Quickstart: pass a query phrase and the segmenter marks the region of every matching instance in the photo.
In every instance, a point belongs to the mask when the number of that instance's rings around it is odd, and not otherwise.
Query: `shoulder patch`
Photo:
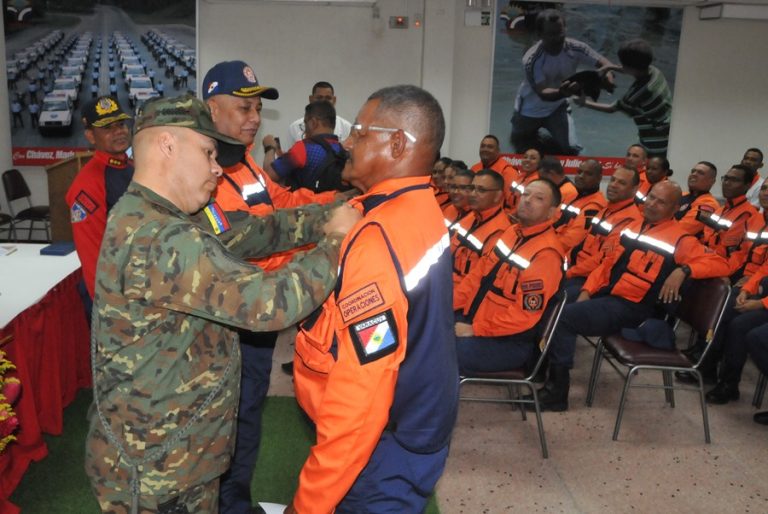
[[[523,306],[525,310],[532,311],[537,311],[542,309],[543,305],[543,293],[527,293],[523,295]]]
[[[70,217],[71,223],[75,223],[83,221],[88,215],[87,211],[76,201],[72,206],[70,210]]]
[[[531,280],[522,282],[521,286],[522,292],[526,292],[538,290],[542,290],[544,286],[543,281],[539,279],[537,280]]]
[[[397,329],[392,311],[388,310],[351,325],[348,329],[360,363],[365,364],[375,361],[394,352],[398,346]]]
[[[218,204],[214,200],[204,208],[204,212],[212,227],[215,234],[218,235],[230,230],[231,226],[224,212]]]
[[[89,214],[93,214],[96,209],[98,209],[99,205],[85,190],[81,190],[75,198],[75,203],[77,203]]]
[[[355,291],[338,301],[338,308],[344,323],[348,323],[350,320],[366,313],[384,304],[384,299],[377,284],[373,282]]]
[[[715,211],[715,208],[709,205],[703,204],[699,206],[698,205],[698,210],[701,211],[712,213],[716,212]]]

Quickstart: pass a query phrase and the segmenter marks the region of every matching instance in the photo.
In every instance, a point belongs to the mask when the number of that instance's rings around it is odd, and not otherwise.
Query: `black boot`
[[[718,381],[715,388],[706,393],[705,398],[707,403],[716,404],[725,404],[731,401],[738,400],[740,395],[737,383]]]
[[[549,378],[543,387],[537,391],[541,411],[546,411],[561,412],[568,410],[568,398],[570,383],[570,376],[569,369],[562,366],[550,365],[549,372]],[[527,410],[536,410],[532,404],[526,404]]]

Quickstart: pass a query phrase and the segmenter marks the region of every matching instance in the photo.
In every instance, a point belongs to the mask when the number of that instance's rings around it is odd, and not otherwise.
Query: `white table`
[[[46,244],[1,243],[0,246],[16,246],[16,251],[8,255],[0,256],[0,328],[4,327],[20,313],[43,298],[49,290],[81,266],[76,251],[64,256],[42,256],[39,252]]]

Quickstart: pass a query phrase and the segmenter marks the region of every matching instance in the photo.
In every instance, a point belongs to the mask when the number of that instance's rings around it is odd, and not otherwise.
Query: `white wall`
[[[444,107],[448,128],[443,153],[474,163],[480,138],[488,131],[493,31],[492,27],[464,27],[465,0],[379,0],[380,18],[374,18],[371,7],[305,6],[241,0],[199,0],[198,4],[200,76],[219,60],[243,59],[253,66],[261,83],[279,88],[280,100],[265,102],[262,136],[270,132],[284,137],[289,123],[302,115],[312,83],[327,79],[336,86],[339,113],[351,121],[367,96],[379,87],[400,83],[418,84],[432,91]],[[701,159],[711,160],[722,169],[739,160],[746,147],[757,146],[768,152],[768,102],[765,95],[768,73],[768,22],[741,20],[698,21],[698,8],[685,8],[677,75],[669,157],[677,180],[683,182],[692,164]],[[46,178],[41,168],[24,169],[36,201],[47,202]],[[0,116],[0,167],[10,168],[9,115]],[[411,28],[399,31],[386,27],[390,15],[405,15],[411,18]],[[415,16],[422,16],[423,27],[412,27]],[[0,100],[8,104],[3,90]]]

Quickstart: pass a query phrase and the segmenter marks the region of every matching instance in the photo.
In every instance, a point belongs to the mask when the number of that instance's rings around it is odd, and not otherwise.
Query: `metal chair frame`
[[[543,458],[548,458],[548,451],[537,391],[533,383],[534,379],[545,360],[567,298],[565,291],[560,290],[549,302],[543,317],[539,322],[543,328],[539,343],[541,353],[532,371],[524,378],[504,378],[500,377],[491,378],[482,373],[472,376],[460,377],[460,387],[466,384],[478,384],[507,386],[509,398],[488,398],[459,396],[461,400],[495,403],[510,403],[519,406],[523,421],[527,419],[525,404],[533,405],[534,407]],[[520,396],[520,385],[528,388],[532,395],[532,400]],[[521,375],[521,370],[510,370],[506,372],[495,372],[494,375],[513,374]]]
[[[12,219],[11,222],[13,238],[14,242],[18,240],[18,232],[17,225],[22,222],[29,222],[28,235],[27,241],[32,240],[32,234],[33,230],[44,230],[46,234],[46,240],[50,241],[50,213],[46,218],[32,217],[19,217],[25,210],[43,206],[33,206],[31,199],[31,193],[27,184],[20,172],[16,169],[9,169],[3,173],[2,178],[6,198]],[[26,199],[28,207],[17,212],[14,208],[13,201]],[[43,222],[43,228],[34,228],[37,222]],[[21,187],[21,191],[17,190]]]
[[[763,400],[765,393],[766,387],[768,384],[768,377],[762,373],[760,373],[756,385],[755,390],[753,395],[752,404],[755,408],[760,409],[762,406]]]
[[[712,311],[708,319],[715,319],[714,326],[706,327],[706,346],[697,362],[685,367],[660,364],[639,364],[623,360],[610,344],[609,338],[600,338],[597,343],[588,388],[586,405],[592,407],[602,362],[605,359],[625,379],[612,438],[617,441],[624,412],[629,389],[634,388],[663,389],[665,393],[665,400],[673,409],[675,405],[674,390],[695,391],[699,393],[706,444],[711,442],[710,432],[703,380],[699,368],[707,355],[722,320],[732,290],[725,279],[708,279],[695,281],[680,303],[676,312],[679,316],[675,324],[676,331],[681,320],[693,328],[702,312],[689,312],[688,303],[693,303],[697,295],[714,294],[715,290],[721,295],[710,306]],[[633,377],[643,370],[654,370],[662,372],[663,384],[632,383]],[[675,370],[693,373],[698,379],[698,387],[676,385],[672,374]]]

